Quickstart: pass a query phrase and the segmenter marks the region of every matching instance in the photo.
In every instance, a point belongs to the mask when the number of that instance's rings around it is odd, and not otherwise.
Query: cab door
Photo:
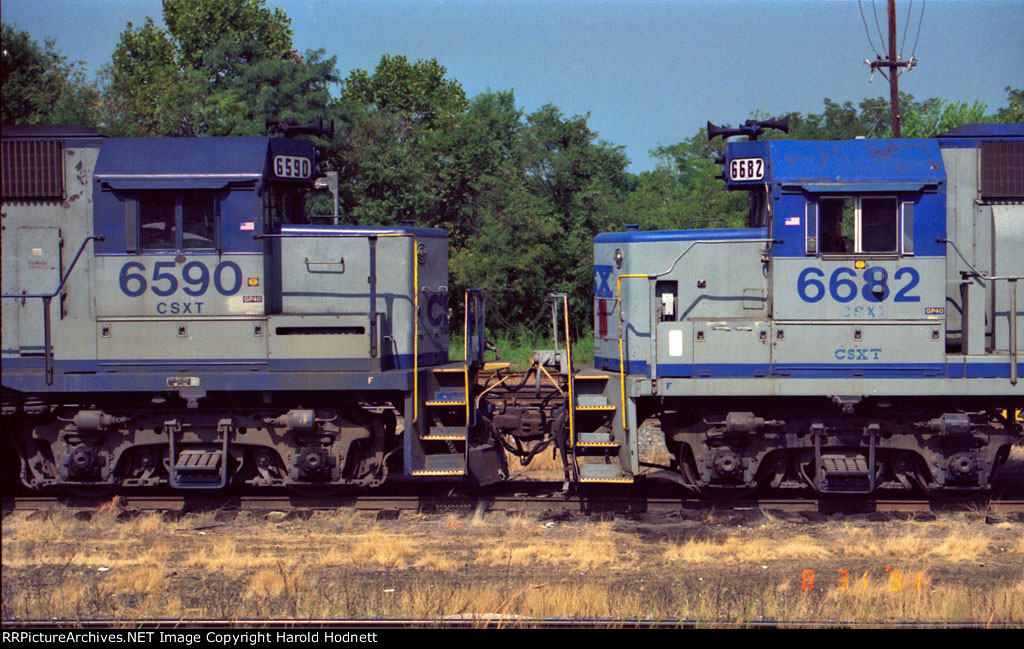
[[[49,295],[56,291],[60,283],[61,271],[61,233],[58,227],[21,227],[17,229],[16,243],[19,261],[17,272],[17,292],[24,295]],[[42,355],[44,351],[44,326],[43,301],[39,299],[27,299],[18,304],[18,345],[21,355]],[[51,316],[56,316],[60,300],[56,300],[58,307],[51,303]]]

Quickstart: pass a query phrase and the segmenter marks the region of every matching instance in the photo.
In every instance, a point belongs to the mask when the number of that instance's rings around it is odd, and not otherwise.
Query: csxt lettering
[[[834,351],[836,360],[861,361],[871,361],[880,359],[882,352],[880,348],[863,349],[855,348],[841,348]]]
[[[189,302],[159,302],[156,307],[157,313],[161,315],[202,314],[203,302],[187,303]]]

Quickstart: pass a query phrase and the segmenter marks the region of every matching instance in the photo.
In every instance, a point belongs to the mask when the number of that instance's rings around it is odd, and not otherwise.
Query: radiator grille
[[[63,200],[65,196],[63,142],[54,140],[9,140],[2,143],[2,164],[3,200]]]
[[[982,199],[1003,199],[1024,198],[1024,142],[1016,141],[982,141],[981,189]]]

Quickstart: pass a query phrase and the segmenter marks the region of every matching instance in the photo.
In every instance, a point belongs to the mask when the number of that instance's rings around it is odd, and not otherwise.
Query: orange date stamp
[[[888,590],[894,592],[911,588],[920,592],[922,585],[922,572],[918,571],[915,575],[907,575],[905,580],[904,571],[886,565],[884,569],[888,583]],[[801,572],[800,588],[805,591],[815,590],[817,575],[814,569],[806,569]],[[834,589],[841,591],[849,590],[851,586],[851,572],[840,568],[834,582]],[[867,589],[870,581],[870,571],[864,571],[860,580],[862,589]]]

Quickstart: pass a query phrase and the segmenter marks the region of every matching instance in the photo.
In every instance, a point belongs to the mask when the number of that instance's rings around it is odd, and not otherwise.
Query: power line
[[[878,30],[879,37],[882,51],[884,51],[885,38],[882,34],[875,4],[875,0],[872,0],[872,10],[875,18],[876,26]]]
[[[905,21],[904,33],[902,39],[899,55],[902,59],[904,47],[906,43],[906,37],[907,29],[909,26],[909,21],[913,3],[913,0],[910,0],[908,7],[907,17]]]
[[[919,36],[920,36],[921,27],[923,23],[923,17],[925,4],[925,0],[922,0],[921,13],[919,19],[919,24],[916,37],[914,47],[911,55],[911,59],[913,59],[915,55]]]
[[[860,9],[860,12],[864,26],[866,35],[869,42],[869,45],[877,56],[882,57],[878,50],[874,45],[864,14],[862,4],[862,0],[858,0],[858,5]]]

